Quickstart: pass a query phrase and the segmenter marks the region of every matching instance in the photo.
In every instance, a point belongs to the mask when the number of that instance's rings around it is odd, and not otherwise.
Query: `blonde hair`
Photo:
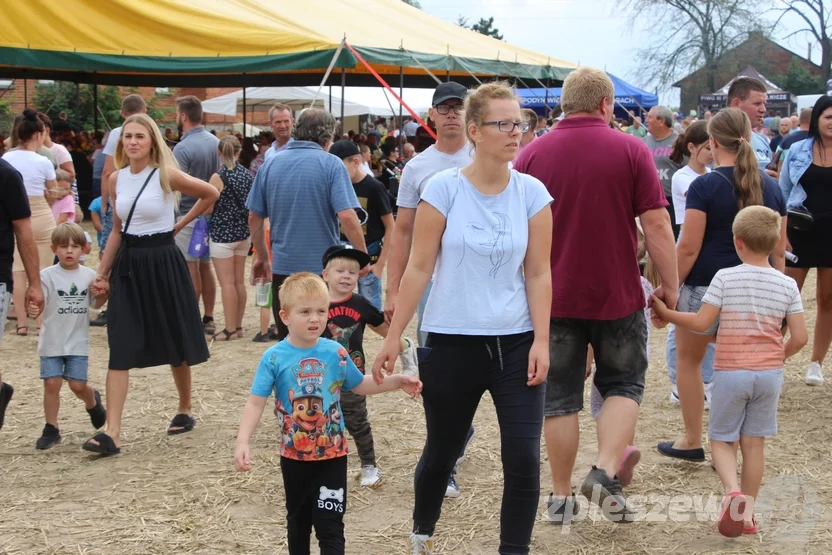
[[[121,169],[129,165],[129,160],[125,153],[123,145],[123,132],[128,124],[137,123],[141,125],[147,130],[152,141],[149,155],[150,159],[149,165],[154,168],[158,168],[159,178],[162,190],[167,194],[173,193],[173,189],[170,181],[169,168],[178,169],[178,164],[166,144],[161,132],[153,119],[143,113],[132,115],[126,119],[122,127],[122,136],[116,146],[114,161],[117,169]]]
[[[527,120],[530,124],[530,130],[534,130],[537,124],[537,120],[538,116],[534,110],[527,108],[520,110],[525,120]]]
[[[766,255],[772,252],[780,239],[781,227],[781,216],[776,212],[765,206],[750,206],[740,210],[733,222],[732,231],[735,237],[741,240],[753,253]]]
[[[750,121],[747,115],[739,109],[733,108],[725,108],[715,115],[709,120],[708,131],[709,135],[718,143],[719,147],[729,152],[736,154],[736,161],[733,172],[733,182],[739,210],[750,206],[763,204],[763,197],[762,180],[759,169],[757,157],[751,145],[752,130]]]
[[[242,147],[238,139],[233,135],[228,135],[220,139],[218,149],[221,163],[229,170],[233,170],[237,162],[236,157],[241,151]]]
[[[601,103],[602,99],[606,98],[610,100],[614,99],[614,86],[608,75],[601,70],[586,66],[572,71],[566,78],[563,85],[560,104],[565,114],[580,113],[593,113],[597,111]]]
[[[329,270],[337,265],[342,267],[346,267],[349,269],[353,269],[357,271],[361,270],[359,262],[355,258],[342,257],[334,257],[328,261],[325,269]]]
[[[471,125],[480,126],[487,113],[489,102],[493,100],[513,100],[517,102],[519,107],[519,100],[514,89],[506,81],[496,81],[481,85],[469,93],[466,97],[464,102],[465,124],[466,131],[469,140],[473,146],[477,146],[468,131]]]
[[[62,246],[67,245],[71,242],[83,248],[88,244],[83,230],[78,224],[66,222],[57,226],[54,230],[51,237],[51,245],[56,248]]]
[[[55,169],[56,179],[57,182],[67,182],[71,184],[72,180],[71,174],[67,171],[60,168]]]
[[[299,272],[288,276],[279,289],[278,296],[280,303],[281,309],[287,312],[302,299],[309,299],[322,298],[329,302],[329,294],[327,285],[320,276],[314,274],[309,272]]]

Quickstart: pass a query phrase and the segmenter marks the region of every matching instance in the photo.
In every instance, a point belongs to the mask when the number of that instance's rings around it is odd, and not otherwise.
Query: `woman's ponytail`
[[[722,110],[711,119],[708,128],[710,134],[723,150],[734,153],[737,157],[733,173],[734,188],[740,210],[748,206],[759,205],[763,204],[762,178],[759,170],[757,158],[753,148],[750,144],[752,133],[750,120],[746,114],[737,108],[728,108]]]

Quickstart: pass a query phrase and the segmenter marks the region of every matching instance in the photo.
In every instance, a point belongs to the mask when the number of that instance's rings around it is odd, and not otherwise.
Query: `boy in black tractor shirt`
[[[368,325],[381,336],[386,336],[388,328],[383,314],[366,299],[354,293],[360,270],[370,262],[370,256],[348,245],[344,246],[339,245],[328,248],[322,260],[324,266],[323,277],[329,286],[330,304],[327,325],[322,337],[335,340],[347,350],[351,359],[361,372],[365,372],[365,357],[363,349],[364,328]],[[347,430],[354,438],[361,462],[361,487],[373,487],[380,484],[381,474],[376,464],[372,432],[368,417],[365,397],[348,391],[342,391],[340,401]],[[403,339],[401,346],[402,373],[415,376],[419,373],[414,344],[408,339]]]

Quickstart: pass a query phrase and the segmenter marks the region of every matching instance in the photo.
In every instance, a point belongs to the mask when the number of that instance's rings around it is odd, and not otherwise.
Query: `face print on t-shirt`
[[[459,262],[458,267],[468,257],[467,263],[481,265],[491,278],[496,278],[501,267],[507,264],[513,253],[512,232],[512,223],[510,218],[505,214],[492,211],[490,221],[480,222],[468,222],[464,228],[464,247],[463,255]]]

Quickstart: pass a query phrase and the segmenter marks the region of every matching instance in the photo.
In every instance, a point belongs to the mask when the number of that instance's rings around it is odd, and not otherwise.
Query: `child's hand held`
[[[404,391],[409,395],[416,398],[421,394],[422,388],[422,382],[416,377],[412,376],[400,375],[400,388]]]

